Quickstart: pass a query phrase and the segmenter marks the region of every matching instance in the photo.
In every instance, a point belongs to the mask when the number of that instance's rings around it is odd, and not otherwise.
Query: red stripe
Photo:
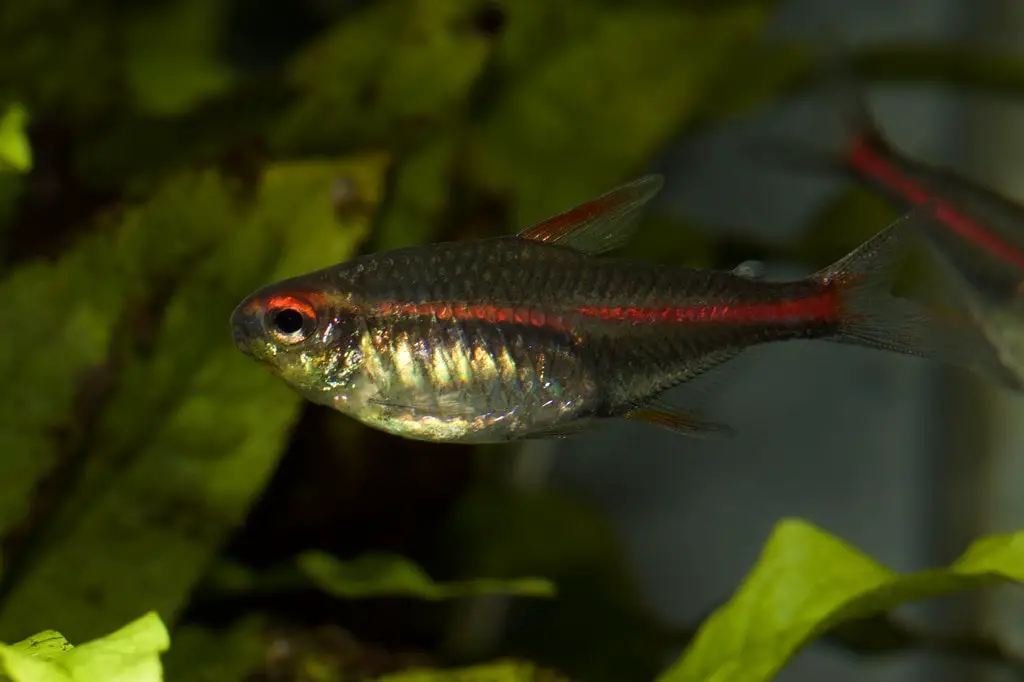
[[[704,322],[727,323],[746,323],[792,321],[836,322],[840,319],[840,302],[836,290],[828,290],[823,293],[806,298],[760,303],[648,307],[614,307],[586,306],[578,308],[575,312],[584,316],[609,321],[657,324],[699,323]],[[494,323],[513,323],[552,328],[564,331],[570,330],[561,314],[551,314],[533,309],[487,305],[430,303],[418,304],[382,303],[377,306],[377,314],[386,315],[402,314],[434,317],[438,319],[458,319],[479,320]]]
[[[876,180],[915,206],[924,203],[933,197],[914,179],[906,175],[875,150],[867,136],[862,136],[853,140],[848,163],[860,173]],[[950,229],[998,259],[1024,270],[1024,255],[1019,250],[1003,241],[990,231],[959,211],[940,197],[935,197],[937,203],[935,216]]]
[[[762,303],[723,304],[716,305],[673,306],[650,308],[628,307],[583,307],[577,311],[586,316],[615,321],[652,323],[685,323],[704,322],[739,323],[794,321],[798,320],[824,322],[840,320],[839,296],[833,290],[821,294],[805,298]]]

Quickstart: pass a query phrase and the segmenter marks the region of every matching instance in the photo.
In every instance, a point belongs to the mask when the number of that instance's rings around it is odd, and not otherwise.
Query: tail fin
[[[813,141],[768,137],[749,142],[746,146],[752,158],[760,162],[815,173],[839,174],[856,178],[860,176],[858,161],[864,157],[890,158],[895,152],[870,111],[860,82],[856,75],[849,57],[844,52],[844,45],[830,25],[820,22],[818,37],[812,41],[812,51],[818,58],[817,79],[825,90],[826,108],[839,124],[839,130],[826,131],[832,135],[822,135],[817,126]]]
[[[928,202],[907,213],[836,263],[814,274],[811,278],[838,290],[841,324],[834,341],[934,359],[945,363],[970,369],[1003,386],[1024,392],[1022,380],[1002,364],[995,348],[967,315],[931,312],[921,304],[893,296],[891,289],[901,261],[915,236],[920,236],[936,218],[934,202]]]

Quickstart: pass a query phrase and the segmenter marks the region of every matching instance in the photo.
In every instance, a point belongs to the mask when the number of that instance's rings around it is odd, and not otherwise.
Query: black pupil
[[[304,320],[301,313],[293,309],[283,309],[275,314],[273,318],[273,324],[279,331],[285,334],[294,334],[302,329]]]

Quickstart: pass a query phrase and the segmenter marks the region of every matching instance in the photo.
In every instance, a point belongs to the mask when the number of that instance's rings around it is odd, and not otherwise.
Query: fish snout
[[[230,319],[233,341],[237,348],[248,355],[252,355],[253,344],[260,336],[262,331],[259,318],[251,313],[244,304],[238,306],[233,312]]]

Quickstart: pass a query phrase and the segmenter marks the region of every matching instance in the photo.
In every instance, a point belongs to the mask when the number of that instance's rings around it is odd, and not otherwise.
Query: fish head
[[[230,320],[235,344],[244,354],[264,365],[306,398],[321,404],[332,404],[344,399],[359,383],[363,361],[360,349],[359,316],[346,293],[304,284],[299,280],[284,282],[259,289],[244,299],[234,310]]]

